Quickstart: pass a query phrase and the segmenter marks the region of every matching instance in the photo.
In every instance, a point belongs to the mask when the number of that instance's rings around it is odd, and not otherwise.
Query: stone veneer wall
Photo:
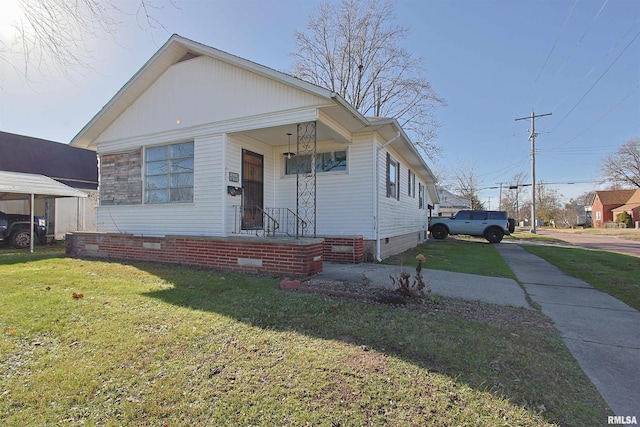
[[[129,205],[142,203],[142,149],[129,152],[101,155],[100,158],[100,205]]]
[[[322,272],[322,239],[267,239],[202,237],[182,236],[148,237],[123,234],[77,232],[66,235],[66,256],[78,258],[102,258],[131,261],[149,261],[190,265],[207,268],[279,275],[289,275],[297,277],[308,277]]]

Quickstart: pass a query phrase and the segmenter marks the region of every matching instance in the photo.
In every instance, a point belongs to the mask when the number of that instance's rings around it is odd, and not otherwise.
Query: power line
[[[640,32],[638,32],[611,64],[607,68],[594,83],[578,101],[560,121],[556,125],[549,133],[553,133],[564,121],[575,109],[586,97],[591,91],[600,81],[604,76],[613,66],[618,60],[627,50],[636,39],[640,36]]]
[[[573,54],[579,46],[584,38],[588,33],[593,25],[597,20],[603,10],[607,4],[609,0],[605,0],[601,7],[584,32],[572,50],[567,58],[563,63],[556,74],[559,75],[570,60]]]
[[[605,54],[600,57],[584,76],[581,77],[577,84],[579,85],[588,78],[603,61],[615,50],[618,46],[632,31],[640,21],[639,17],[624,34],[611,46]],[[569,91],[552,109],[553,111],[558,110],[560,106],[570,95],[574,91]]]
[[[534,87],[537,82],[546,66],[557,44],[560,38],[564,32],[570,19],[573,14],[578,3],[578,0],[576,0],[560,31],[560,32],[556,38],[553,45],[544,62],[534,82]]]
[[[581,136],[592,128],[601,121],[609,114],[616,109],[621,105],[635,92],[640,89],[640,85],[637,86],[630,92],[619,102],[611,108],[603,115],[599,118],[591,123],[587,128],[571,139],[558,146],[557,148],[560,148],[569,144]]]

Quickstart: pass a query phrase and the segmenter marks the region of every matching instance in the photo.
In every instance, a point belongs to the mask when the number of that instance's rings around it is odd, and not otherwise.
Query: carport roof
[[[22,173],[14,172],[0,171],[0,200],[18,200],[25,199],[27,195],[34,195],[34,197],[87,197],[87,194],[83,192],[63,184],[43,175]]]

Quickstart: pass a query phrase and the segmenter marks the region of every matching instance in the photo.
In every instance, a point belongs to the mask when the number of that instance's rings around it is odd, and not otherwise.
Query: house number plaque
[[[234,172],[229,172],[229,181],[232,182],[239,182],[239,174]]]

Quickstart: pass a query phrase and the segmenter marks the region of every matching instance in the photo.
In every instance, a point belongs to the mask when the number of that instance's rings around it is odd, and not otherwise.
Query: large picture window
[[[194,152],[193,141],[175,144],[146,148],[145,153],[145,203],[151,204],[193,202],[194,172]]]

